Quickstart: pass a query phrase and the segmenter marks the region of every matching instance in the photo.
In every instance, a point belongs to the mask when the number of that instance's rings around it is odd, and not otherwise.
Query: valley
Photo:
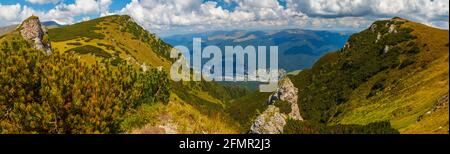
[[[128,15],[112,15],[69,25],[54,25],[50,28],[41,25],[38,17],[32,16],[16,28],[11,28],[0,36],[1,75],[0,80],[0,133],[9,134],[92,134],[124,133],[139,134],[238,134],[243,133],[278,134],[448,134],[448,94],[449,90],[448,43],[448,30],[439,29],[398,17],[377,21],[365,30],[355,33],[344,33],[290,29],[275,31],[219,31],[208,34],[177,35],[161,39],[141,26]],[[232,83],[171,81],[168,74],[175,59],[170,59],[170,50],[176,45],[192,45],[192,37],[199,37],[206,40],[203,45],[250,45],[259,44],[280,46],[280,67],[288,72],[275,93],[263,93],[246,88],[253,86]]]

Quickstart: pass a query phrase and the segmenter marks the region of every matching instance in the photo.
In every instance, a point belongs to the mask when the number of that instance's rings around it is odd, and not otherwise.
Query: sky
[[[366,28],[375,20],[391,18],[396,16],[423,23],[431,26],[445,29],[449,29],[449,0],[0,0],[0,27],[19,23],[31,15],[39,16],[42,21],[55,21],[61,24],[71,24],[108,15],[119,14],[126,14],[132,16],[138,23],[149,31],[163,36],[184,33],[192,33],[204,31],[241,29],[279,29],[290,28],[313,29],[342,30],[358,30]]]

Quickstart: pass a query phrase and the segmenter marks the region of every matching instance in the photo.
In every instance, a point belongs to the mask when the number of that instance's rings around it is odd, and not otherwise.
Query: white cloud
[[[9,22],[14,21],[16,20],[17,16],[21,10],[21,6],[20,4],[10,5],[4,5],[0,4],[0,22],[0,26],[3,25],[4,27],[4,24]]]
[[[301,28],[325,28],[329,29],[340,28],[360,29],[365,27],[376,20],[398,16],[435,26],[448,29],[449,4],[448,0],[285,0],[287,6],[282,6],[278,0],[223,0],[222,3],[227,3],[228,8],[231,4],[237,5],[230,10],[224,8],[214,1],[194,0],[133,0],[117,12],[110,12],[109,7],[113,2],[109,0],[75,0],[71,5],[59,0],[26,0],[32,3],[55,3],[54,8],[45,11],[37,10],[21,4],[9,5],[0,5],[0,25],[6,25],[19,22],[31,15],[38,15],[44,20],[54,20],[60,23],[74,23],[87,17],[104,16],[114,14],[127,14],[133,17],[139,23],[152,32],[165,33],[176,31],[197,31],[202,30],[264,28],[294,27]]]
[[[55,4],[61,1],[59,0],[26,0],[26,1],[31,3],[34,4],[46,4],[50,3]]]
[[[368,13],[367,4],[368,0],[304,0],[300,1],[296,0],[287,0],[287,5],[289,8],[298,10],[303,12],[310,16],[330,16],[334,17],[339,16],[359,16]]]
[[[443,20],[448,19],[449,9],[449,2],[446,0],[304,0],[300,1],[296,0],[286,0],[288,8],[294,9],[303,12],[311,17],[324,18],[331,18],[338,19],[342,17],[365,17],[369,19],[388,18],[395,16],[398,16],[427,23],[431,25],[435,25],[432,23],[438,23],[442,24]]]
[[[299,20],[304,19],[304,15],[302,13],[287,9],[285,9],[279,4],[277,0],[231,0],[225,3],[235,2],[238,6],[232,11],[222,8],[217,2],[209,1],[202,3],[203,0],[168,0],[164,1],[160,0],[132,0],[126,7],[119,12],[121,14],[129,14],[145,27],[154,32],[168,31],[175,29],[201,30],[229,28],[244,28],[267,27],[282,26],[289,25],[289,23],[301,23],[294,20]]]
[[[109,7],[112,3],[112,0],[75,0],[73,4],[68,4],[62,3],[55,5],[55,7],[47,11],[36,10],[26,5],[17,4],[15,5],[0,5],[0,20],[1,18],[0,26],[4,26],[18,23],[32,15],[38,16],[44,21],[53,20],[61,24],[70,24],[76,22],[74,18],[81,16],[94,15],[103,16],[111,14],[109,11]],[[30,2],[34,2],[38,3],[38,0],[29,0]],[[39,2],[44,2],[43,0]],[[46,2],[53,1],[51,0]]]
[[[364,28],[372,22],[381,18],[389,18],[395,16],[399,16],[436,26],[447,28],[448,22],[440,20],[448,18],[448,2],[444,0],[345,0],[286,0],[286,7],[279,4],[278,0],[228,0],[223,2],[237,4],[233,11],[224,9],[215,2],[208,1],[204,3],[200,0],[134,0],[119,12],[122,14],[129,14],[148,29],[155,32],[168,31],[175,29],[188,28],[193,31],[198,30],[225,28],[247,28],[278,27],[282,26],[320,28]]]

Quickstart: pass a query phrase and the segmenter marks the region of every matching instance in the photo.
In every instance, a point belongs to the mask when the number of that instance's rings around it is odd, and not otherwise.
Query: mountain
[[[42,25],[49,29],[62,27],[63,25],[56,23],[58,22],[52,21],[44,21],[46,22],[42,22]]]
[[[149,33],[133,21],[133,19],[128,16],[120,16],[116,15],[96,19],[58,28],[49,29],[49,34],[54,48],[56,52],[73,52],[82,56],[82,60],[88,63],[95,63],[96,61],[109,60],[113,65],[117,65],[125,61],[130,64],[134,65],[136,67],[140,67],[144,70],[151,67],[162,67],[167,71],[170,65],[170,60],[168,55],[171,47],[160,40],[154,35]]]
[[[0,27],[0,36],[10,32],[17,28],[18,25],[10,25],[12,26]]]
[[[131,64],[134,68],[144,71],[154,69],[162,70],[169,72],[173,59],[169,58],[169,53],[173,46],[166,43],[155,35],[149,32],[136,23],[130,16],[125,15],[121,16],[117,15],[113,15],[58,28],[50,29],[49,34],[55,52],[66,53],[73,53],[80,56],[80,60],[92,65],[98,62],[102,64],[110,64],[114,66],[125,64]],[[179,83],[173,82],[171,88],[171,99],[169,105],[165,106],[158,106],[159,114],[153,113],[155,106],[151,106],[143,107],[138,113],[155,115],[151,117],[136,115],[129,115],[129,119],[125,119],[124,126],[129,131],[144,133],[154,129],[159,130],[167,125],[173,126],[177,122],[178,133],[202,133],[202,131],[212,133],[218,133],[222,131],[229,133],[233,133],[238,132],[230,124],[227,113],[222,111],[233,98],[246,94],[246,89],[238,87],[222,86],[213,82],[187,82]],[[202,123],[195,123],[191,119],[193,114],[208,122]],[[192,125],[200,128],[193,130],[187,130],[184,128]],[[220,125],[219,130],[216,126],[209,128],[203,125]],[[160,116],[173,118],[160,120]],[[133,130],[137,127],[146,127],[141,130]],[[178,112],[186,113],[182,115],[174,115]],[[219,120],[209,120],[211,119],[221,119]],[[151,121],[150,125],[147,121]],[[217,130],[210,130],[213,128]]]
[[[449,89],[448,56],[449,44],[448,31],[434,28],[400,18],[374,22],[369,28],[349,37],[343,48],[325,54],[310,67],[304,68],[298,64],[302,71],[296,71],[285,76],[276,92],[272,93],[251,92],[244,88],[232,86],[224,86],[214,82],[174,82],[169,79],[168,72],[173,60],[168,57],[172,46],[140,26],[129,16],[113,15],[61,27],[48,29],[34,16],[27,19],[18,27],[0,37],[0,105],[0,133],[46,133],[63,134],[106,133],[194,133],[198,134],[221,133],[314,133],[337,134],[360,133],[367,134],[394,133],[448,133],[448,97]],[[208,40],[225,40],[223,44],[239,41],[249,43],[254,37],[244,37],[247,33],[240,34],[235,32]],[[251,33],[258,36],[270,35],[272,39],[262,41],[270,42],[291,34],[290,30],[270,32]],[[318,41],[316,33],[293,30],[297,33],[308,33],[303,38],[310,36]],[[297,55],[321,56],[320,52],[303,52]]]
[[[302,116],[306,119],[328,125],[351,124],[366,125],[374,122],[389,121],[393,127],[403,133],[448,133],[448,95],[449,91],[448,80],[449,71],[448,62],[448,41],[448,30],[438,29],[397,17],[390,20],[377,21],[367,29],[350,37],[344,48],[336,52],[327,54],[317,61],[311,69],[304,70],[297,75],[291,77],[295,85],[299,90],[298,102],[301,109]]]
[[[11,26],[1,27],[0,28],[0,36],[6,34],[15,30],[19,25],[9,25]],[[46,22],[41,22],[42,25],[49,29],[54,28],[62,27],[64,25],[61,25],[54,21],[44,21]]]
[[[331,52],[343,47],[351,32],[345,32],[319,31],[296,29],[286,29],[283,30],[243,31],[245,30],[223,31],[216,31],[201,33],[179,35],[164,37],[162,39],[173,46],[182,45],[187,47],[192,50],[192,46],[193,38],[202,38],[202,46],[214,45],[219,46],[224,51],[224,46],[237,46],[239,45],[244,47],[249,45],[278,46],[279,48],[279,67],[289,72],[299,70],[310,67],[316,60],[326,53]]]
[[[255,92],[234,101],[230,106],[228,112],[232,113],[234,119],[244,126],[244,130],[251,131],[264,129],[266,133],[283,133],[292,134],[305,133],[320,134],[361,133],[365,134],[396,133],[445,134],[449,133],[448,118],[449,69],[448,62],[448,30],[438,29],[397,17],[389,20],[376,21],[367,29],[355,34],[351,35],[345,46],[335,52],[328,53],[321,58],[310,68],[304,69],[297,73],[288,75],[298,90],[298,104],[303,121],[299,120],[287,119],[283,122],[279,120],[275,122],[270,119],[280,119],[282,104],[273,106],[266,103],[269,97],[267,94]]]
[[[172,47],[138,25],[131,17],[114,15],[56,28],[48,29],[40,24],[38,17],[31,17],[24,21],[20,27],[0,37],[1,76],[0,81],[0,112],[3,116],[0,120],[0,133],[65,133],[69,134],[90,133],[238,133],[237,126],[223,110],[232,99],[246,94],[246,89],[235,87],[222,86],[213,82],[187,82],[175,83],[170,80],[167,71],[173,60],[168,58],[168,54]],[[51,44],[51,52],[41,49],[37,44]]]

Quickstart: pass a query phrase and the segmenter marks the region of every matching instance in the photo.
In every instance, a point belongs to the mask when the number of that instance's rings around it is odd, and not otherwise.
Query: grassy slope
[[[246,133],[249,129],[252,124],[254,119],[260,114],[265,111],[268,105],[267,104],[267,100],[271,94],[271,93],[252,92],[252,93],[238,99],[237,99],[230,103],[226,110],[230,115],[233,119],[239,123],[239,128],[241,133]]]
[[[173,125],[177,126],[178,133],[237,133],[236,124],[231,122],[229,116],[224,110],[230,100],[241,95],[245,94],[245,89],[227,88],[215,83],[206,83],[186,82],[184,83],[172,83],[173,91],[170,103],[167,105],[160,104],[152,105],[145,105],[129,115],[125,120],[122,127],[134,133],[149,133],[148,129],[151,129],[158,125],[162,125],[167,124],[167,121],[161,121],[159,117],[168,115]],[[102,49],[104,51],[114,56],[110,59],[118,58],[133,64],[138,68],[143,64],[153,67],[163,66],[164,70],[169,71],[171,62],[167,55],[171,47],[152,34],[150,34],[134,22],[127,16],[108,16],[59,28],[51,29],[49,32],[53,48],[60,52],[65,52],[80,48],[85,48],[91,46]],[[103,54],[88,53],[90,54],[80,54],[81,59],[90,64],[104,60]],[[237,94],[233,94],[235,91],[244,93]]]
[[[386,120],[390,120],[393,126],[398,129],[403,133],[448,133],[448,108],[438,110],[420,121],[418,119],[432,109],[437,104],[437,99],[448,93],[449,89],[448,84],[449,77],[448,54],[448,31],[432,28],[418,23],[408,22],[402,26],[414,29],[412,34],[417,36],[417,42],[421,44],[427,44],[414,58],[415,64],[409,66],[402,70],[392,70],[387,73],[377,75],[371,78],[367,83],[363,84],[353,92],[348,103],[339,108],[344,108],[342,114],[334,122],[344,124],[366,124],[372,122]],[[373,97],[368,99],[360,94],[367,94],[373,84],[381,78],[398,81],[394,84],[385,84],[385,90],[379,92]]]
[[[292,80],[299,89],[299,104],[302,115],[305,119],[325,123],[329,125],[344,124],[358,124],[363,125],[379,121],[389,120],[394,128],[399,129],[401,133],[448,133],[448,104],[445,110],[438,110],[430,115],[424,116],[426,112],[433,110],[438,98],[448,93],[448,31],[433,28],[420,24],[397,18],[392,20],[376,22],[377,26],[377,31],[366,30],[354,35],[349,39],[350,47],[324,56],[310,69],[301,72]],[[377,33],[386,34],[388,30],[386,23],[394,23],[402,28],[397,28],[399,34],[388,34],[376,43]],[[390,45],[390,51],[384,54],[384,45]]]
[[[100,48],[113,55],[118,55],[120,59],[125,60],[134,65],[139,66],[143,64],[148,65],[151,67],[157,67],[162,66],[168,71],[170,66],[170,61],[166,60],[163,54],[159,54],[159,52],[168,53],[170,46],[167,45],[135,24],[128,16],[109,16],[59,28],[50,29],[49,33],[52,43],[53,48],[57,51],[64,52],[74,48],[90,45]],[[89,54],[83,56],[87,63],[92,63],[93,58],[101,62],[102,58]],[[135,32],[147,36],[135,36]]]
[[[122,125],[123,128],[131,133],[142,134],[165,133],[159,128],[166,126],[173,126],[177,133],[186,134],[201,134],[205,133],[212,134],[235,134],[239,132],[236,123],[232,121],[222,112],[217,112],[212,115],[206,115],[193,106],[178,97],[176,94],[172,93],[170,101],[167,105],[160,104],[152,105],[144,105],[137,109],[136,113],[130,114],[128,116],[125,120]]]

